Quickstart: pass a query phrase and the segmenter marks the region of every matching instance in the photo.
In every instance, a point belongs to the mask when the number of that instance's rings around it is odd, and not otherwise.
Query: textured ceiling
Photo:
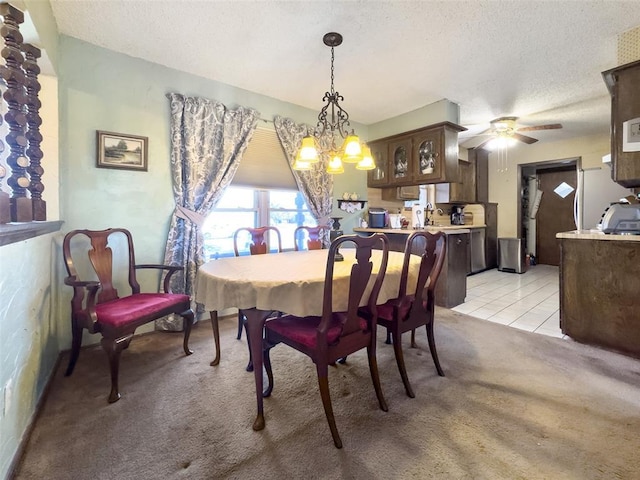
[[[345,98],[343,105],[353,120],[368,125],[446,98],[460,105],[460,123],[470,128],[467,136],[486,129],[491,119],[505,115],[520,117],[519,126],[562,122],[564,129],[528,133],[544,141],[608,132],[610,102],[601,72],[617,65],[617,35],[640,24],[639,1],[328,1],[278,1],[50,0],[60,33],[116,51],[317,110],[322,106],[321,97],[329,87],[330,49],[321,42],[325,32],[340,31],[345,42],[335,49],[335,87]]]

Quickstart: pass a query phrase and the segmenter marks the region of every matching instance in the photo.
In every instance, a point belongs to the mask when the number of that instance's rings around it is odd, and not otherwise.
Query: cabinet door
[[[412,149],[412,141],[411,137],[404,137],[389,142],[388,155],[389,153],[389,173],[390,185],[403,185],[412,183],[411,169]]]
[[[638,87],[640,80],[640,62],[635,62],[627,67],[623,67],[614,77],[617,81],[613,87],[612,98],[612,154],[613,180],[623,186],[629,188],[635,188],[640,187],[640,153],[637,141],[638,133],[638,127],[640,123],[640,94]],[[625,137],[629,138],[625,144]]]
[[[371,142],[369,145],[376,167],[375,169],[368,172],[368,187],[386,187],[389,183],[388,146],[387,142]]]
[[[445,160],[442,150],[442,136],[440,130],[428,130],[414,135],[414,149],[412,163],[413,169],[412,173],[414,181],[419,184],[432,183],[436,183],[444,180],[444,174],[445,170],[443,164]]]

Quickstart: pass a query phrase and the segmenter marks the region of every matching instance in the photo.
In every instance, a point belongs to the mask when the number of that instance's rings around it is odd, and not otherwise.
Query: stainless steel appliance
[[[609,166],[600,167],[578,170],[578,186],[574,201],[574,217],[577,230],[597,228],[596,227],[601,219],[603,212],[612,202],[616,202],[620,199],[634,193],[631,189],[625,188],[614,182],[611,178],[611,170]]]
[[[599,226],[605,234],[640,234],[640,204],[629,204],[615,203],[606,209]]]
[[[385,228],[387,225],[387,211],[383,208],[369,208],[369,228]]]
[[[470,262],[470,273],[476,273],[485,270],[487,267],[486,263],[485,248],[486,228],[471,228],[470,240],[469,244]]]

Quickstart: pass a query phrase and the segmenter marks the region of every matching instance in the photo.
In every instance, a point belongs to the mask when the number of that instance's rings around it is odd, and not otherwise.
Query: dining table
[[[211,312],[211,320],[215,340],[219,339],[218,312],[234,307],[242,310],[247,320],[246,326],[253,361],[257,406],[257,415],[253,425],[253,430],[262,430],[265,425],[263,403],[263,326],[268,317],[277,311],[298,316],[321,316],[328,250],[322,249],[220,258],[204,263],[198,270],[195,285],[195,301]],[[339,250],[344,260],[336,261],[332,280],[333,300],[333,311],[347,311],[351,267],[355,262],[355,249],[343,247]],[[376,304],[382,304],[398,296],[404,257],[404,253],[390,251],[385,275]],[[382,254],[381,250],[372,250],[373,272],[362,301],[362,306],[366,305],[377,274]],[[411,255],[407,289],[415,289],[420,260],[419,256]],[[220,346],[217,340],[215,358],[210,364],[215,367],[220,361]]]

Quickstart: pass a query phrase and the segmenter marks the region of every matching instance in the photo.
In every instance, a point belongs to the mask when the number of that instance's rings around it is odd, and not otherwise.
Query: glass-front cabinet
[[[391,185],[402,185],[411,183],[411,166],[410,166],[412,155],[412,141],[411,137],[403,137],[389,143],[388,151],[390,160],[389,165],[389,178]]]
[[[382,187],[387,186],[389,182],[388,175],[389,170],[388,167],[388,144],[383,141],[381,142],[372,142],[368,144],[370,148],[376,167],[375,169],[368,172],[368,186],[373,187]]]
[[[441,144],[440,134],[440,130],[428,130],[414,136],[415,149],[412,174],[413,178],[418,184],[429,183],[430,180],[442,178],[443,163],[444,159],[441,153],[440,142]]]
[[[458,153],[458,133],[466,129],[450,122],[443,122],[419,129],[380,139],[370,143],[377,169],[368,173],[368,186],[380,188],[439,183],[459,182]]]

